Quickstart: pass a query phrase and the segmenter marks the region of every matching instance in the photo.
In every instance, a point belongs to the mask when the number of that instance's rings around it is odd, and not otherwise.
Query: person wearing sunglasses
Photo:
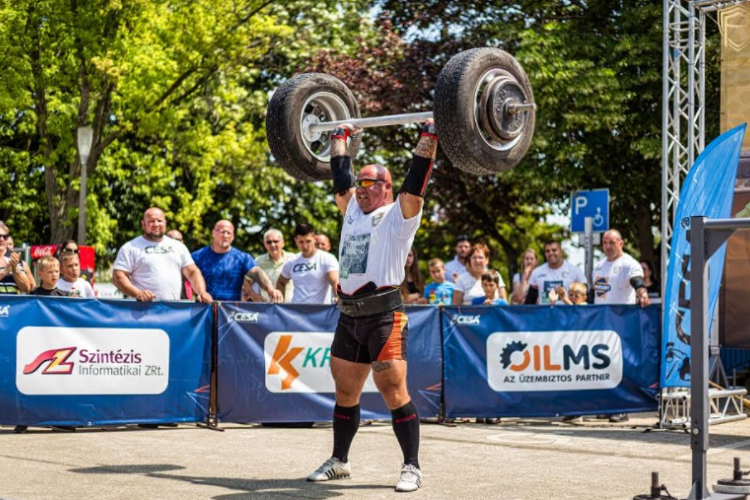
[[[271,228],[264,233],[263,238],[263,243],[267,252],[257,257],[256,260],[257,265],[266,273],[272,283],[276,284],[280,276],[285,263],[297,257],[296,253],[291,252],[284,250],[285,244],[285,240],[283,235],[279,229]],[[265,302],[269,301],[269,296],[263,289],[262,291],[257,283],[253,283],[251,288],[246,284],[243,290],[245,293],[243,300],[250,300],[254,302]],[[288,303],[292,302],[294,291],[294,280],[290,280],[286,284],[284,291],[284,302]]]
[[[407,390],[406,381],[407,364],[406,355],[408,328],[400,287],[405,275],[405,264],[421,220],[423,200],[437,150],[437,138],[433,120],[428,120],[422,128],[409,170],[394,202],[391,174],[386,167],[375,164],[365,166],[355,175],[352,169],[351,158],[355,152],[347,149],[347,138],[360,132],[348,123],[334,130],[331,136],[331,165],[335,202],[344,217],[339,249],[340,259],[339,320],[331,347],[331,369],[335,385],[336,403],[333,412],[333,454],[318,469],[307,477],[310,482],[350,477],[351,472],[348,453],[360,423],[360,397],[365,382],[371,371],[374,381],[392,414],[392,426],[404,456],[396,491],[415,491],[421,486],[422,475],[418,459],[420,423],[417,409]]]
[[[0,294],[8,294],[29,293],[32,289],[31,283],[29,278],[30,272],[27,271],[28,266],[24,266],[20,253],[13,252],[9,244],[11,238],[9,228],[4,222],[0,221]]]

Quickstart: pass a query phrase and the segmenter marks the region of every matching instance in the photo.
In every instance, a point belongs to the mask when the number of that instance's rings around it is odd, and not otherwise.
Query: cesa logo
[[[620,337],[616,332],[609,330],[592,331],[567,331],[494,333],[487,339],[487,369],[489,385],[496,391],[534,391],[600,389],[616,387],[622,379],[623,365]]]
[[[272,332],[267,335],[264,342],[264,348],[266,365],[265,376],[266,388],[272,393],[332,393],[336,391],[330,370],[331,358],[331,343],[333,339],[333,333],[313,332]],[[377,389],[370,374],[365,384],[364,392],[375,392]]]
[[[10,305],[3,305],[5,306],[0,306],[0,317],[9,317],[10,313]]]
[[[46,375],[68,375],[72,373],[75,363],[66,361],[76,351],[77,347],[66,347],[62,348],[48,350],[41,353],[30,363],[24,366],[23,374],[28,375],[34,373],[41,367],[46,364],[48,365],[42,370],[41,374]]]
[[[256,323],[259,321],[259,317],[260,313],[258,312],[234,311],[229,314],[231,320],[237,322]]]
[[[453,318],[456,324],[465,325],[480,325],[480,315],[457,315]]]
[[[307,262],[309,263],[300,263],[293,266],[292,273],[299,273],[304,272],[313,271],[317,269],[317,263],[311,263]]]

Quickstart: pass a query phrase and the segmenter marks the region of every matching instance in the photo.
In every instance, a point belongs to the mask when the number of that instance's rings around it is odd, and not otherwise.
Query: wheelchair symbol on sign
[[[596,214],[593,218],[593,226],[596,228],[604,225],[604,218],[601,214],[601,208],[597,208],[596,210]]]

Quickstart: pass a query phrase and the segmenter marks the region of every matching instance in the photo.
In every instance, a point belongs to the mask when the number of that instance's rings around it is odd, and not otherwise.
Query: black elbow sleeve
[[[407,173],[403,184],[399,192],[405,192],[420,197],[424,197],[433,166],[434,160],[419,156],[414,156],[410,167]]]
[[[631,277],[629,281],[632,287],[636,290],[640,288],[645,288],[645,284],[643,280],[643,277],[639,276],[635,276],[637,277]]]
[[[333,180],[333,193],[342,195],[355,186],[355,177],[352,168],[350,156],[338,156],[331,158],[330,164]]]

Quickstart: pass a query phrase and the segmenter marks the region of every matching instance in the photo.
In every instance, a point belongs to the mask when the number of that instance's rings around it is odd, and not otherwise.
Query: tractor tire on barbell
[[[273,94],[268,107],[266,122],[266,131],[268,143],[274,158],[287,173],[300,180],[307,181],[331,180],[330,163],[330,132],[304,134],[305,125],[327,121],[334,121],[360,117],[359,107],[353,95],[343,82],[332,76],[321,73],[304,73],[286,81]],[[351,147],[358,149],[361,138],[355,138]]]
[[[507,52],[494,48],[478,48],[462,52],[451,58],[439,75],[435,92],[434,117],[441,148],[455,166],[464,171],[478,175],[490,175],[510,169],[520,161],[528,150],[534,131],[535,113],[533,109],[513,114],[508,111],[508,105],[533,104],[533,94],[526,74],[520,64]]]

